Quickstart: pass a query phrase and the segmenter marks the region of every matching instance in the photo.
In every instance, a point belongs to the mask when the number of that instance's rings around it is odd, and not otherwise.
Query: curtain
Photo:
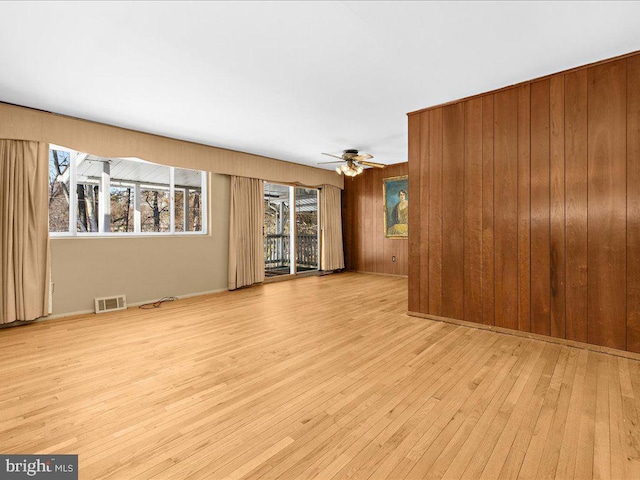
[[[344,261],[342,227],[341,204],[341,189],[331,185],[324,185],[321,191],[320,198],[321,204],[320,209],[322,230],[321,245],[322,250],[321,259],[321,270],[325,271],[342,269],[345,266]]]
[[[48,206],[48,147],[46,143],[26,141],[0,139],[0,323],[4,324],[16,321],[27,321],[48,315],[50,270],[49,261]]]
[[[228,288],[232,290],[257,283],[261,283],[264,279],[264,239],[263,235],[264,213],[264,181],[259,179],[231,176],[230,214],[229,229],[229,267]]]

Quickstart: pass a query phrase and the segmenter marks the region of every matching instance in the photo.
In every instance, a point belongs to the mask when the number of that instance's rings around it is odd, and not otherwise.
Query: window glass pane
[[[295,211],[296,219],[296,263],[298,272],[318,269],[318,190],[310,188],[296,187],[296,207]]]
[[[190,207],[189,214],[189,219],[190,231],[198,232],[202,231],[202,194],[200,188],[196,190],[191,190],[189,194],[189,203]]]
[[[76,163],[77,197],[77,231],[81,233],[95,233],[99,232],[100,199],[100,186],[103,173],[110,165],[107,159],[84,154],[78,154]]]
[[[69,202],[70,194],[69,190],[70,162],[70,153],[65,151],[52,149],[49,153],[49,232],[69,232]]]
[[[111,232],[134,232],[134,217],[133,215],[135,190],[133,186],[125,186],[115,187],[111,186],[110,191],[111,209],[110,214]]]
[[[82,183],[78,182],[77,187],[77,213],[78,211],[77,228],[78,232],[98,232],[98,216],[99,186],[95,183]]]
[[[180,189],[176,188],[174,192],[175,204],[175,210],[174,208],[175,216],[175,232],[185,232],[185,218],[184,214],[185,210],[184,200],[185,196],[185,191]]]
[[[195,232],[202,231],[202,186],[203,172],[190,169],[174,168],[175,202],[175,232]]]
[[[144,162],[120,159],[123,172],[119,173],[113,169],[112,177],[138,180],[140,187],[140,204],[141,232],[149,233],[154,232],[170,232],[170,167]]]
[[[170,232],[170,213],[169,190],[160,189],[159,187],[154,187],[142,186],[141,191],[142,200],[141,207],[141,232]]]

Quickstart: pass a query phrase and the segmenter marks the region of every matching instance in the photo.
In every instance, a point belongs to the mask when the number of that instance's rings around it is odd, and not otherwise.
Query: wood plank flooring
[[[402,278],[350,273],[301,279],[177,301],[153,310],[134,310],[48,321],[0,331],[0,453],[78,453],[81,479],[426,479],[609,479],[640,479],[640,362],[546,342],[406,316],[407,280]]]

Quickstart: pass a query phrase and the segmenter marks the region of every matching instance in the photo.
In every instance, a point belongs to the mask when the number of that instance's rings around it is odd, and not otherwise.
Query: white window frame
[[[50,143],[49,150],[53,149],[68,152],[70,157],[69,166],[69,224],[67,232],[49,232],[49,236],[53,238],[69,237],[82,238],[95,238],[99,237],[120,238],[180,236],[197,236],[208,235],[208,187],[209,173],[201,170],[201,231],[175,231],[175,168],[189,170],[189,168],[168,166],[170,179],[169,193],[170,211],[170,232],[141,232],[141,217],[140,210],[141,190],[145,188],[150,189],[159,187],[144,184],[144,182],[130,182],[134,192],[134,232],[79,232],[77,226],[77,162],[79,155],[87,155],[71,149]],[[122,157],[123,159],[144,163],[153,163],[138,158]],[[106,192],[110,192],[110,177],[106,175]],[[104,210],[101,206],[99,216]],[[99,206],[105,204],[100,200]]]

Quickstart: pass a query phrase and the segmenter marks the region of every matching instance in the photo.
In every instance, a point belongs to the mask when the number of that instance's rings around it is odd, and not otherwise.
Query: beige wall
[[[208,235],[141,237],[134,238],[118,237],[99,237],[51,238],[51,253],[52,280],[54,284],[53,303],[53,316],[93,310],[95,297],[125,294],[130,304],[157,300],[164,296],[178,296],[227,289],[228,254],[229,192],[230,177],[211,173],[209,186]]]
[[[181,296],[226,289],[228,268],[229,175],[259,178],[269,181],[317,186],[328,184],[343,188],[343,177],[330,170],[319,169],[270,158],[158,136],[13,105],[0,102],[0,138],[34,140],[59,145],[105,157],[137,157],[151,162],[212,172],[209,192],[209,235],[203,236],[51,238],[51,263],[54,286],[52,315],[62,315],[93,310],[95,297],[125,294],[129,304],[153,301],[165,296]]]

